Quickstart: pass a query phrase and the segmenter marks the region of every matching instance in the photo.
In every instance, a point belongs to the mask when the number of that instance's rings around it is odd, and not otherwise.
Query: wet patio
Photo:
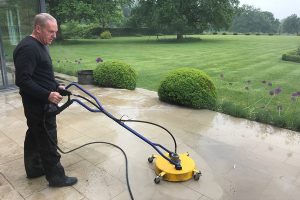
[[[159,101],[156,93],[139,88],[134,91],[86,86],[84,87],[97,97],[108,111],[118,118],[122,118],[145,120],[157,123],[164,126],[172,132],[177,140],[179,153],[188,152],[203,175],[199,181],[191,180],[185,182],[177,183],[162,181],[158,184],[154,184],[155,173],[153,169],[153,164],[148,163],[147,158],[156,153],[153,148],[101,113],[93,113],[89,112],[76,103],[58,116],[58,126],[59,146],[65,150],[69,150],[85,143],[97,141],[111,142],[122,147],[128,156],[129,166],[129,179],[133,195],[137,199],[146,200],[150,199],[195,200],[298,200],[300,195],[300,137],[299,133],[254,122],[235,118],[207,110],[197,110],[184,108],[166,104]],[[49,188],[45,178],[27,179],[23,164],[23,143],[26,127],[21,100],[17,91],[0,92],[0,199],[9,200],[13,199],[40,200],[50,199],[61,200],[125,200],[130,199],[126,185],[124,157],[118,149],[102,144],[92,145],[62,156],[62,162],[68,175],[78,177],[79,182],[72,187],[58,188]],[[161,129],[146,124],[128,123],[128,125],[152,141],[157,142],[173,150],[174,145],[169,135]]]

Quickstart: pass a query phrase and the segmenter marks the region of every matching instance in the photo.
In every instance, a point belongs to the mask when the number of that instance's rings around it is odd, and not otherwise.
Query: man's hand
[[[72,93],[70,91],[66,90],[64,86],[62,85],[61,85],[57,88],[57,92],[62,96],[65,96],[72,95]]]
[[[57,104],[64,98],[57,92],[51,92],[48,98],[48,100],[52,103]]]

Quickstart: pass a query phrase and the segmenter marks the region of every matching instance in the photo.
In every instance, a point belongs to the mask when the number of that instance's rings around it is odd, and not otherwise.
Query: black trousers
[[[65,172],[60,162],[61,157],[57,150],[56,146],[48,139],[49,135],[53,141],[57,144],[57,133],[56,116],[44,117],[44,110],[46,105],[42,103],[30,101],[26,98],[22,97],[24,111],[27,121],[28,131],[27,129],[24,145],[24,161],[26,173],[28,177],[33,177],[40,174],[45,174],[48,181],[54,178],[65,177]],[[45,127],[47,130],[46,132]]]

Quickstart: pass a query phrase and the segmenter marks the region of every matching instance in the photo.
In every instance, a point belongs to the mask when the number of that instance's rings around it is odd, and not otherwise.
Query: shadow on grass
[[[184,38],[179,40],[175,38],[161,38],[157,39],[154,41],[152,42],[159,43],[164,43],[168,44],[173,43],[179,44],[177,43],[191,43],[200,42],[203,40],[199,37],[186,37]]]

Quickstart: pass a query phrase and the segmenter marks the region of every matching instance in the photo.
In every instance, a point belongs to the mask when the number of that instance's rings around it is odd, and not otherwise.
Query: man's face
[[[44,45],[48,45],[52,43],[52,41],[56,38],[56,34],[58,30],[56,21],[54,21],[48,20],[45,25],[44,27],[37,25],[37,33],[39,34],[39,38],[40,42],[44,44]]]

